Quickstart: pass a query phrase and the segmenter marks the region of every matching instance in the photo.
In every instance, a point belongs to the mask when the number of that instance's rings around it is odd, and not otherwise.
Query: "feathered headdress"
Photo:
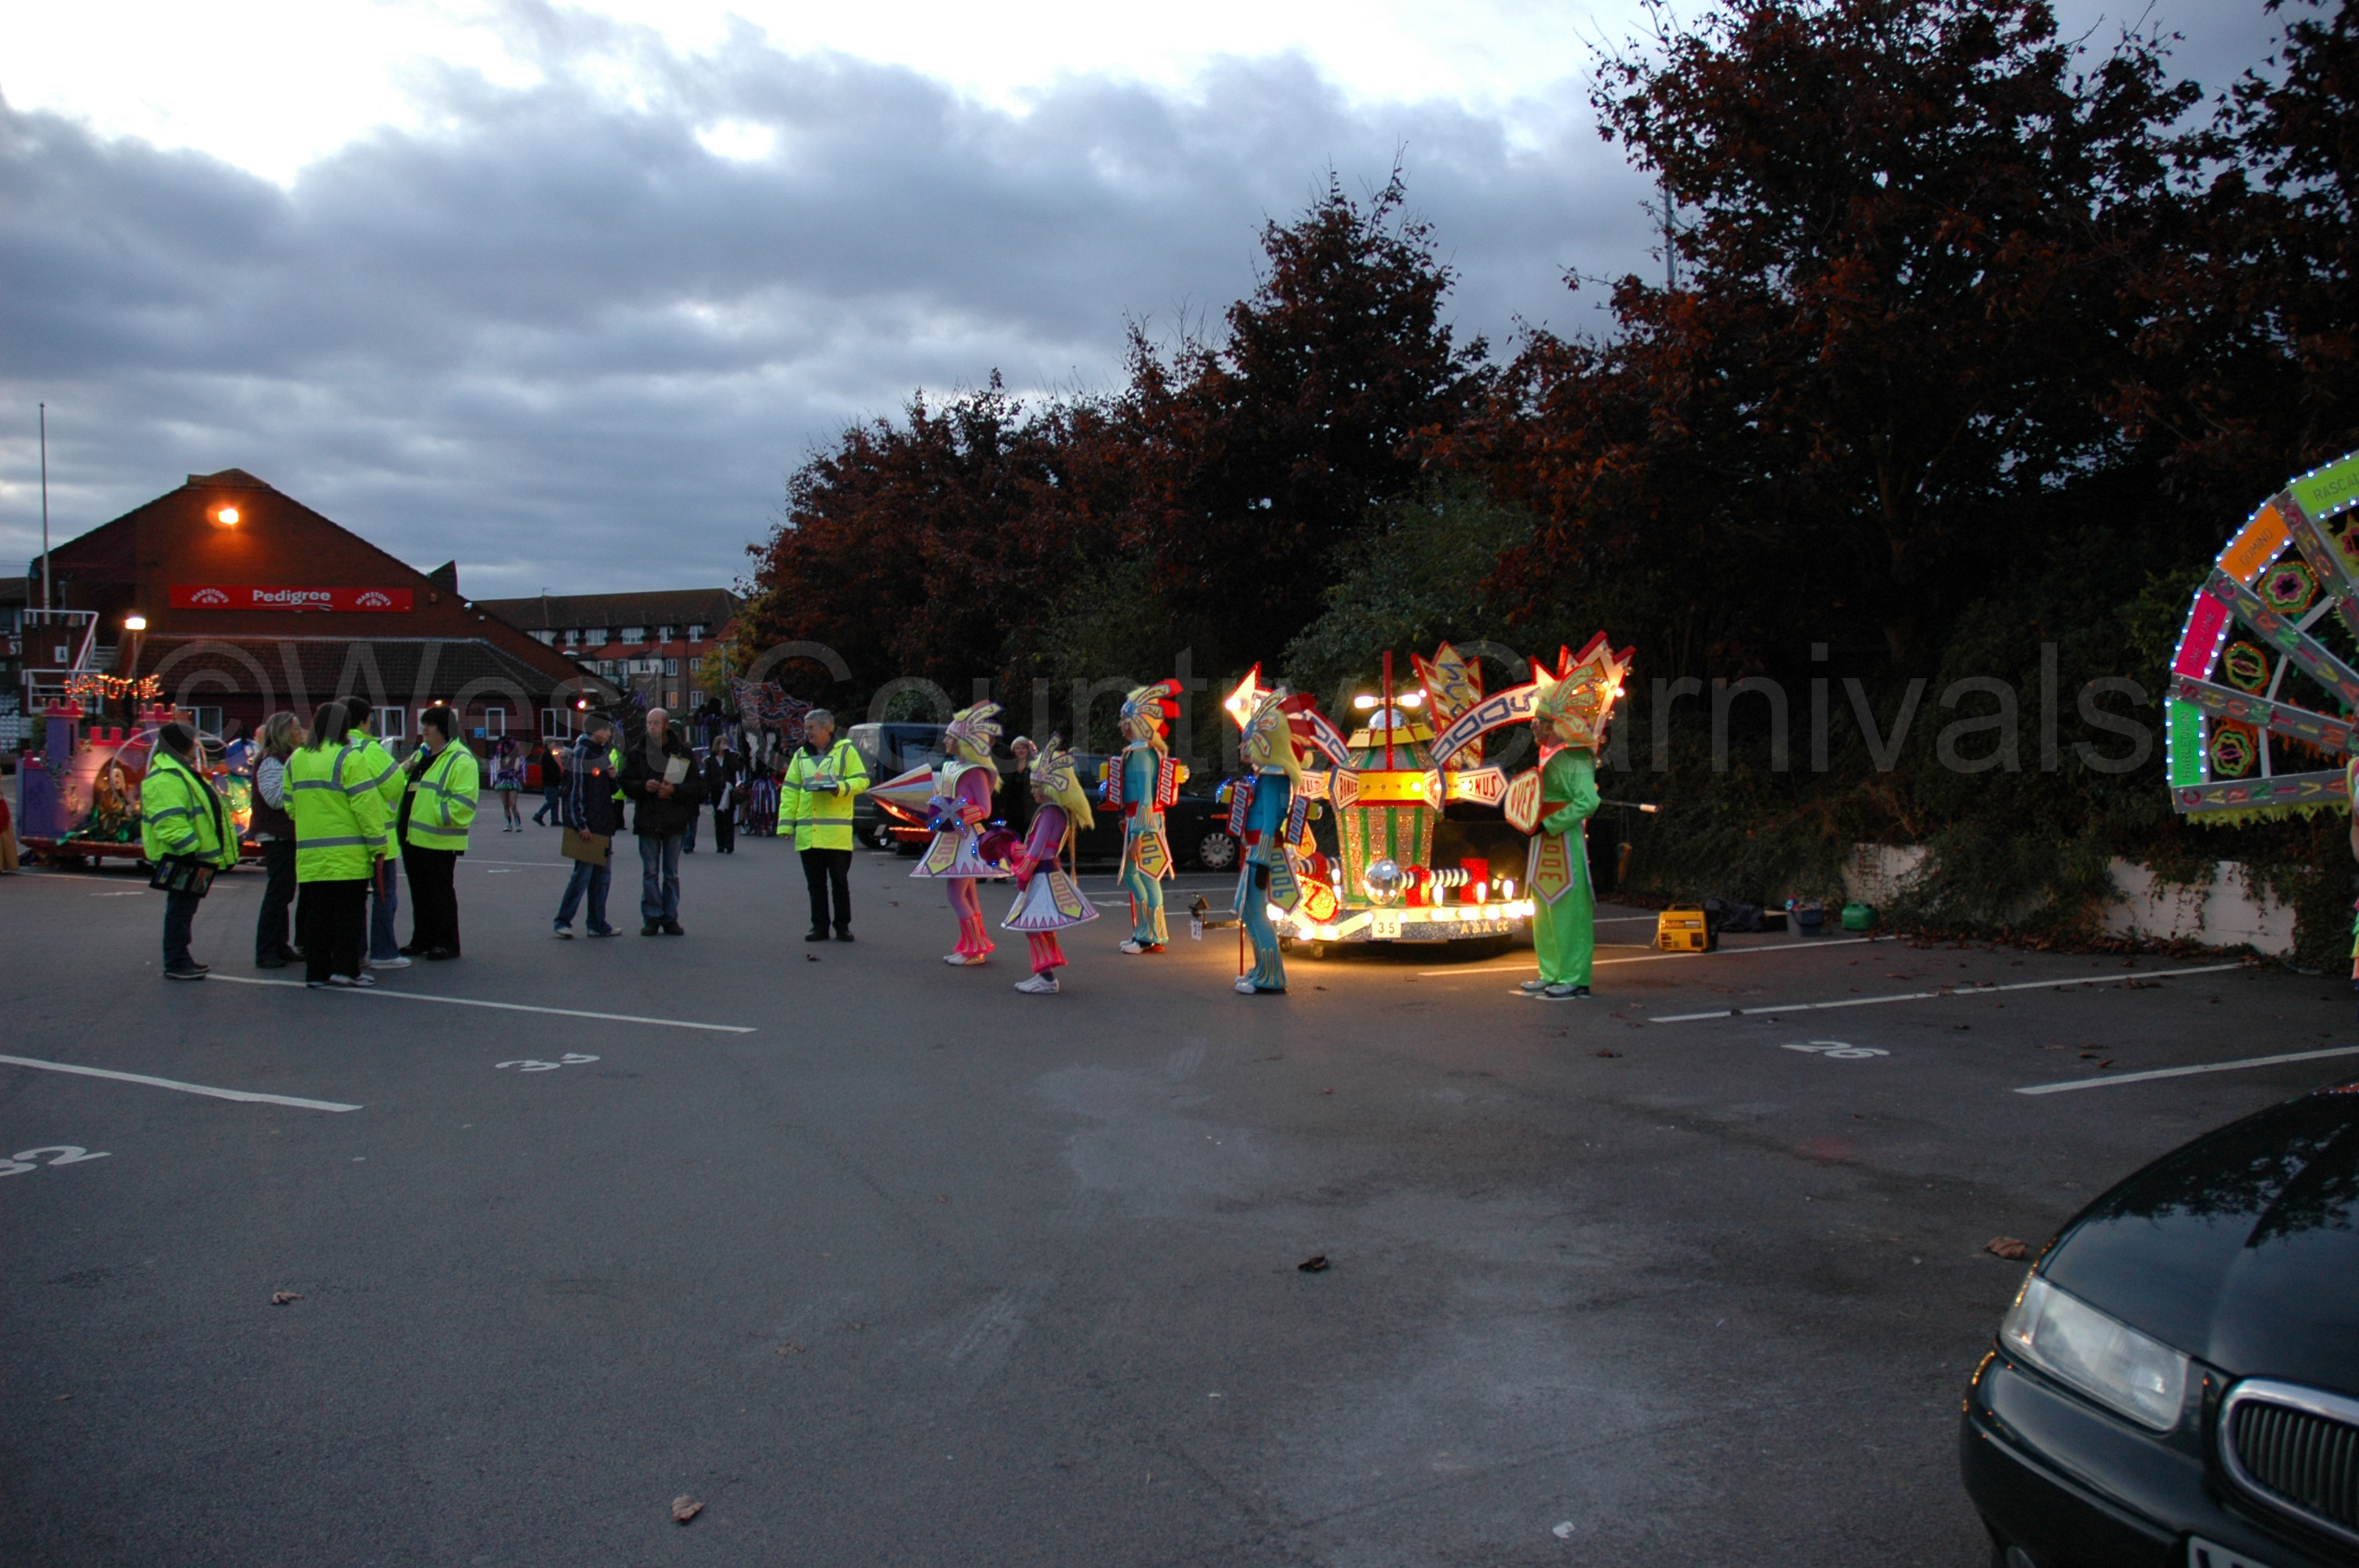
[[[995,702],[984,701],[957,712],[946,726],[943,738],[946,751],[969,762],[985,763],[989,762],[992,743],[1001,736],[1004,729],[995,719],[1002,708]]]
[[[1132,690],[1124,697],[1119,715],[1119,724],[1125,737],[1151,741],[1158,751],[1165,749],[1171,724],[1180,715],[1180,683],[1177,678],[1170,678]]]
[[[1240,749],[1245,760],[1257,765],[1278,764],[1299,784],[1301,778],[1301,750],[1310,741],[1309,713],[1316,703],[1308,694],[1293,695],[1283,684],[1263,695],[1244,724]]]
[[[1539,689],[1532,709],[1534,725],[1568,746],[1593,752],[1600,748],[1636,647],[1615,653],[1609,649],[1605,633],[1600,632],[1577,654],[1560,648],[1558,668],[1553,672],[1535,660],[1533,667],[1534,684]]]
[[[1020,755],[1026,758],[1028,781],[1067,812],[1076,831],[1093,827],[1094,817],[1086,791],[1080,782],[1078,765],[1071,752],[1061,747],[1061,737],[1053,733],[1045,746],[1035,748],[1019,737]]]

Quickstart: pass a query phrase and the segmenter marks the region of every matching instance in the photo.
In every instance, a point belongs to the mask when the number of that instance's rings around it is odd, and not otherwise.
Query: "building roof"
[[[636,625],[703,623],[717,633],[734,617],[741,602],[728,589],[711,588],[636,592],[575,595],[543,595],[531,598],[475,600],[476,605],[525,632]]]

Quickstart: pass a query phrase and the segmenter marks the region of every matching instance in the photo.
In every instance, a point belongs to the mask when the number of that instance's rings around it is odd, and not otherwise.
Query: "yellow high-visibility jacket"
[[[193,856],[222,870],[236,864],[238,844],[225,807],[208,782],[158,745],[154,752],[141,789],[143,853],[153,862],[173,856]]]
[[[852,849],[852,815],[854,797],[867,789],[870,782],[860,752],[848,740],[837,740],[823,756],[815,755],[807,748],[799,750],[789,763],[781,788],[780,816],[781,827],[793,833],[797,849]],[[833,789],[813,788],[815,784],[832,782]]]
[[[285,801],[297,827],[297,881],[367,881],[375,861],[386,855],[388,841],[386,800],[367,769],[362,747],[350,741],[332,752],[308,745],[298,749],[286,762]]]
[[[403,834],[405,842],[422,848],[463,853],[467,848],[469,829],[479,806],[480,766],[465,741],[454,737],[426,764],[408,786],[411,802],[409,816]]]

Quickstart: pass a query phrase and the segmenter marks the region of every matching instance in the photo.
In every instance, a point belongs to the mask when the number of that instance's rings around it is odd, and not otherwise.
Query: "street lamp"
[[[140,651],[147,623],[145,616],[135,611],[125,617],[123,626],[132,638],[132,653],[125,675],[130,684],[125,694],[126,718],[133,723],[137,723],[137,697],[136,694]]]

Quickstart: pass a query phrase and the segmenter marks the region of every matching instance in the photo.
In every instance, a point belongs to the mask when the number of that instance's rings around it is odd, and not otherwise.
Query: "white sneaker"
[[[354,978],[332,974],[328,979],[327,984],[332,987],[342,988],[350,988],[357,983]]]
[[[954,953],[944,956],[944,962],[948,965],[955,967],[968,967],[984,964],[986,956],[981,954],[970,955]]]
[[[1138,955],[1147,951],[1146,946],[1134,939],[1126,939],[1119,945],[1118,951],[1130,955]]]
[[[366,968],[370,969],[397,970],[411,967],[412,960],[406,957],[397,956],[384,960],[371,959],[367,961]]]
[[[372,987],[376,983],[372,974],[364,971],[349,981],[352,986],[363,988]]]
[[[1027,980],[1016,984],[1014,989],[1020,992],[1038,995],[1057,994],[1060,989],[1059,980],[1051,975],[1037,974]]]
[[[1241,994],[1255,994],[1257,989],[1250,977],[1241,977],[1235,983],[1234,989]]]

